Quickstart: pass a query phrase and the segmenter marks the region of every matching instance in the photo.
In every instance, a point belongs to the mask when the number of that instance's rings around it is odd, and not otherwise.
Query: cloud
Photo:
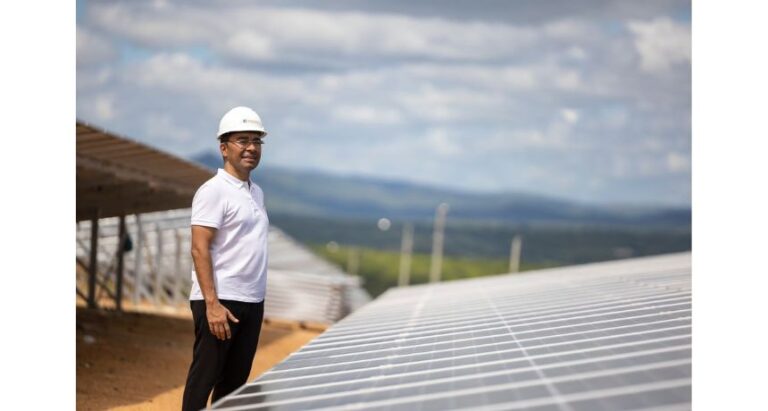
[[[387,177],[448,185],[461,189],[522,189],[583,199],[679,199],[690,174],[690,25],[671,19],[672,11],[689,7],[682,3],[590,2],[575,6],[570,2],[533,2],[510,13],[507,6],[444,3],[439,7],[399,2],[311,2],[296,0],[288,7],[278,1],[184,2],[159,0],[143,2],[89,2],[78,27],[77,115],[84,120],[184,156],[215,149],[212,136],[221,114],[234,105],[250,105],[261,115],[272,137],[266,148],[265,164]],[[390,167],[394,157],[399,167]]]
[[[90,30],[79,26],[76,27],[76,42],[77,64],[79,66],[93,65],[107,62],[115,58],[117,53],[112,43],[105,39],[104,37],[94,33]]]
[[[159,113],[152,113],[143,119],[147,133],[151,136],[161,136],[164,138],[184,142],[189,142],[193,137],[188,128],[178,122],[168,113],[161,112]]]
[[[540,128],[501,130],[495,133],[484,141],[484,147],[489,153],[507,151],[512,147],[516,151],[523,152],[535,150],[539,152],[559,153],[574,152],[582,148],[585,144],[574,139],[573,127],[578,120],[578,114],[572,110],[565,109],[560,111],[556,117],[550,119],[549,123]]]
[[[491,111],[502,102],[501,98],[496,94],[466,88],[448,87],[444,88],[435,86],[427,82],[416,81],[416,87],[397,91],[394,96],[394,101],[408,114],[421,121],[459,123],[473,119],[485,108]]]
[[[108,95],[101,95],[94,99],[93,106],[94,104],[96,117],[100,120],[105,121],[112,120],[116,116],[114,96]]]
[[[431,148],[441,155],[450,157],[461,153],[461,147],[455,142],[453,138],[449,137],[447,130],[442,128],[435,128],[428,130],[426,136],[426,140],[430,148]]]
[[[579,114],[577,110],[570,108],[564,108],[560,111],[563,119],[567,122],[571,124],[575,124],[579,119]]]
[[[587,60],[589,56],[587,52],[581,47],[575,46],[571,46],[573,47],[568,48],[565,54],[568,58],[578,61],[582,61]]]
[[[220,26],[228,24],[209,10],[181,6],[165,2],[155,3],[135,2],[125,3],[98,3],[88,7],[88,22],[105,33],[110,33],[137,42],[143,46],[160,47],[199,44],[208,42],[220,36]]]
[[[531,26],[471,21],[454,21],[438,18],[422,18],[393,14],[375,14],[355,12],[334,12],[312,9],[266,7],[217,4],[215,12],[202,5],[151,7],[144,3],[94,4],[89,13],[90,22],[101,30],[123,36],[146,46],[161,48],[177,46],[204,46],[227,58],[257,62],[274,61],[315,64],[319,61],[333,65],[340,59],[369,60],[375,63],[387,58],[400,58],[460,61],[482,61],[515,58],[519,53],[532,51],[548,40],[572,43],[596,38],[596,30],[584,22],[570,19],[550,22],[541,30]]]
[[[136,84],[147,89],[164,90],[194,97],[202,100],[211,99],[215,108],[222,101],[249,101],[253,103],[263,103],[301,99],[306,93],[305,86],[300,79],[270,75],[239,68],[225,67],[208,64],[186,53],[162,53],[128,68],[123,73],[124,82]]]
[[[564,40],[571,42],[577,41],[581,39],[593,38],[598,35],[598,31],[595,28],[583,21],[571,18],[567,18],[565,19],[554,20],[544,24],[541,28],[541,30],[545,36],[551,39]]]
[[[627,109],[621,106],[615,105],[601,109],[599,114],[601,123],[608,128],[620,130],[627,126],[629,119],[629,114]]]
[[[659,17],[649,21],[631,21],[627,25],[634,36],[634,45],[641,58],[641,66],[643,70],[650,72],[662,72],[668,70],[676,64],[691,63],[691,26],[676,22],[667,17]]]
[[[358,123],[368,125],[386,125],[397,124],[402,121],[402,115],[398,110],[390,108],[385,108],[369,106],[346,106],[342,105],[332,109],[333,116],[342,121],[353,123]]]
[[[690,170],[690,160],[687,156],[680,153],[674,152],[667,153],[666,162],[668,172],[677,173],[684,172]]]
[[[93,90],[99,90],[103,91],[104,89],[114,85],[113,81],[115,79],[113,67],[109,66],[99,65],[98,66],[88,67],[79,67],[76,74],[77,78],[77,86],[78,92]]]
[[[229,54],[243,58],[254,60],[272,60],[276,55],[272,41],[265,35],[251,31],[243,31],[235,33],[226,40],[225,45],[225,51]]]

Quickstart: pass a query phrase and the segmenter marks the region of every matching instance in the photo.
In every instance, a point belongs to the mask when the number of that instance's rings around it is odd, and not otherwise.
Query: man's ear
[[[226,161],[227,153],[228,147],[227,149],[227,144],[223,142],[221,142],[219,148],[220,148],[220,152],[223,160]]]

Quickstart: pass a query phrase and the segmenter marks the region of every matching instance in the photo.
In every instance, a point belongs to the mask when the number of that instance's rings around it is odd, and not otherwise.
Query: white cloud
[[[388,125],[400,123],[402,119],[401,113],[397,110],[392,108],[385,108],[369,106],[354,106],[343,105],[333,108],[332,112],[334,117],[342,121],[353,123],[358,123],[370,125]]]
[[[171,7],[170,1],[168,0],[152,0],[152,7],[156,9],[156,10],[160,10],[167,9]]]
[[[663,151],[666,148],[663,140],[657,137],[649,136],[644,136],[640,141],[640,148],[646,151],[656,153]]]
[[[161,112],[159,113],[153,113],[149,115],[144,119],[146,133],[150,138],[165,139],[183,142],[189,142],[193,137],[191,132],[183,125],[176,122],[172,116],[166,112]]]
[[[570,108],[564,108],[560,111],[563,119],[567,122],[571,124],[574,124],[578,122],[580,116],[577,110]]]
[[[299,100],[306,94],[306,87],[300,79],[274,76],[243,69],[216,66],[204,63],[188,54],[181,53],[159,54],[135,66],[129,67],[123,73],[124,81],[150,89],[171,91],[196,97],[203,101],[214,101],[213,107],[220,107],[223,99],[229,102],[223,105],[231,105],[238,101],[262,102],[265,104],[276,101]]]
[[[411,89],[397,91],[394,95],[394,104],[404,109],[402,110],[417,119],[426,121],[460,123],[470,119],[481,118],[485,113],[496,110],[503,102],[503,97],[488,90],[453,87],[438,87],[427,81],[417,82],[417,86]]]
[[[491,58],[510,53],[535,43],[536,35],[534,30],[499,24],[455,22],[438,19],[423,19],[385,14],[379,15],[359,13],[337,13],[309,10],[285,10],[253,8],[244,12],[260,15],[266,21],[275,23],[259,25],[257,29],[261,31],[276,43],[278,48],[288,56],[298,56],[304,53],[318,54],[318,52],[340,56],[350,56],[356,59],[363,57],[399,57],[442,58],[466,60]]]
[[[690,159],[680,153],[672,152],[667,154],[666,161],[667,169],[669,172],[676,173],[683,172],[689,170],[690,166]]]
[[[95,109],[95,114],[99,120],[105,121],[112,120],[116,116],[114,96],[108,95],[102,95],[95,98],[93,102],[93,105]]]
[[[481,87],[488,90],[498,89],[503,90],[532,90],[549,82],[549,77],[552,73],[552,67],[546,67],[527,65],[515,65],[493,66],[474,64],[448,65],[440,64],[425,63],[404,65],[402,69],[404,75],[411,76],[433,82],[446,82],[453,86],[458,85]]]
[[[540,28],[544,35],[552,39],[563,40],[570,42],[592,38],[598,35],[597,30],[591,25],[583,21],[576,20],[576,19],[567,18],[546,23]]]
[[[261,114],[273,138],[267,147],[266,163],[443,183],[463,187],[496,189],[516,187],[567,195],[643,196],[627,179],[657,178],[661,185],[671,175],[683,182],[690,163],[686,144],[690,131],[690,110],[685,73],[691,56],[668,44],[659,44],[658,38],[690,40],[690,26],[667,19],[630,22],[627,31],[615,31],[605,20],[574,17],[516,24],[490,23],[475,19],[453,20],[387,14],[254,6],[251,2],[188,3],[154,0],[147,2],[89,2],[83,23],[89,34],[78,40],[78,60],[83,52],[100,57],[89,66],[78,67],[78,115],[105,127],[185,155],[213,147],[211,136],[224,109],[239,104],[251,105]],[[106,60],[103,46],[128,45],[127,60]],[[530,168],[538,170],[532,177],[519,173]],[[398,158],[398,168],[391,167],[391,158]]]
[[[618,179],[626,177],[628,174],[629,168],[629,164],[623,156],[615,155],[611,157],[610,165],[611,169],[611,176]]]
[[[115,49],[111,42],[110,42],[103,37],[94,33],[90,30],[79,26],[76,27],[76,42],[77,66],[93,65],[107,62],[113,59],[117,54]]]
[[[275,54],[273,45],[269,38],[262,34],[251,31],[243,31],[232,34],[224,43],[227,53],[236,56],[244,57],[253,60],[270,60],[274,58]]]
[[[219,16],[209,10],[202,10],[191,7],[183,7],[167,4],[158,8],[149,3],[128,2],[130,3],[97,3],[89,8],[89,21],[98,27],[103,32],[116,34],[138,42],[146,46],[171,46],[201,44],[211,41],[220,41],[220,32],[217,26],[226,25],[227,21],[222,21]],[[229,30],[237,30],[236,26]]]
[[[551,123],[542,129],[531,129],[527,128],[506,130],[500,131],[491,136],[484,139],[482,148],[489,153],[512,149],[521,152],[533,150],[555,153],[570,151],[574,150],[577,146],[577,142],[570,139],[568,124],[558,120]]]
[[[446,156],[454,156],[461,153],[461,147],[455,142],[453,138],[449,137],[447,130],[442,128],[434,128],[429,130],[426,135],[426,140],[430,148],[431,148],[441,155]]]
[[[641,66],[643,70],[651,72],[662,72],[670,69],[673,65],[691,62],[691,31],[690,26],[675,22],[667,17],[659,17],[649,21],[633,21],[626,24],[635,37],[634,42],[637,51],[641,58]]]
[[[606,128],[615,129],[622,129],[628,124],[629,116],[628,110],[619,106],[606,108],[600,111],[600,119],[602,123]]]
[[[557,143],[544,132],[540,130],[520,130],[518,131],[514,131],[508,135],[511,141],[506,142],[506,144],[512,143],[514,145],[520,148],[529,148],[552,147],[553,143]],[[503,146],[502,142],[501,146]]]
[[[77,85],[78,93],[90,90],[102,90],[112,85],[114,80],[114,72],[111,66],[97,66],[86,68],[80,67],[77,71]]]
[[[197,5],[149,7],[144,3],[120,3],[116,4],[94,4],[91,8],[90,17],[93,23],[102,30],[124,36],[147,46],[159,47],[182,46],[204,46],[233,58],[257,61],[300,61],[309,62],[322,60],[331,65],[337,58],[366,59],[379,59],[391,57],[416,57],[422,59],[449,59],[472,61],[514,57],[523,50],[533,50],[544,42],[552,40],[569,42],[586,41],[594,36],[595,30],[586,23],[573,20],[554,21],[541,30],[535,27],[485,22],[454,21],[437,18],[417,18],[403,15],[350,12],[335,12],[316,10],[216,4],[211,6]]]
[[[561,69],[559,75],[553,77],[554,83],[559,89],[567,91],[577,91],[584,88],[581,74],[575,70]]]
[[[575,46],[571,46],[566,52],[566,56],[574,60],[581,61],[588,59],[588,53],[581,47]]]

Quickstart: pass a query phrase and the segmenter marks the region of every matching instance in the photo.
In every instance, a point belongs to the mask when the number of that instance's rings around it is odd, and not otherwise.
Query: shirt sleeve
[[[207,184],[200,187],[193,198],[191,216],[191,224],[216,228],[217,229],[221,228],[222,223],[224,219],[225,209],[225,202],[224,197],[218,194],[213,186]]]

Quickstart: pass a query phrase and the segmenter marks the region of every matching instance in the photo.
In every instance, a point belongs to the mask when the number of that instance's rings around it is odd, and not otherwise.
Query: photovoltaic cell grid
[[[562,410],[585,411],[643,409],[664,410],[691,409],[691,260],[690,252],[521,273],[393,289],[340,322],[267,373],[214,404],[216,410],[298,410],[309,409],[426,410],[470,409],[495,410]]]

